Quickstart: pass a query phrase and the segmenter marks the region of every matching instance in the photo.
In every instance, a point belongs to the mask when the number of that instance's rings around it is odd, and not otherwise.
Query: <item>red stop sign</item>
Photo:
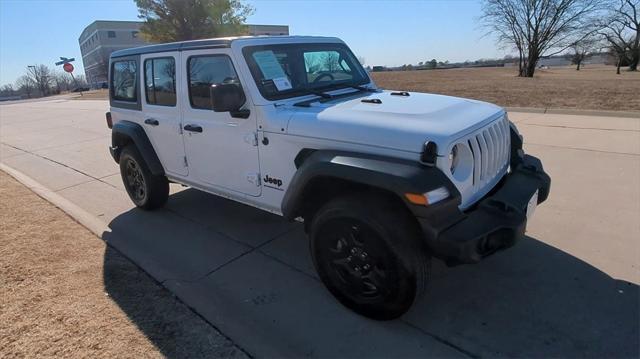
[[[73,72],[74,68],[72,64],[70,63],[65,63],[63,66],[64,71],[68,72],[69,73]]]

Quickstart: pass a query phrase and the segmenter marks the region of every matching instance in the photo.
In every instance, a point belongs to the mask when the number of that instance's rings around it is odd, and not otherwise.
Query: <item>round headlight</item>
[[[468,146],[462,143],[458,143],[452,147],[449,156],[450,173],[456,180],[460,181],[464,181],[472,174],[473,170],[473,155],[471,151]]]
[[[449,154],[450,171],[452,175],[455,174],[456,167],[458,166],[458,159],[459,161],[458,151],[459,145],[454,145]]]

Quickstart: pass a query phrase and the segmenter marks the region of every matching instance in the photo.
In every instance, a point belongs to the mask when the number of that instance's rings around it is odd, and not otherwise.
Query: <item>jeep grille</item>
[[[441,163],[439,167],[441,167],[461,193],[461,201],[460,208],[464,209],[473,204],[491,190],[507,171],[510,154],[510,131],[508,117],[504,115],[482,128],[453,142],[450,147],[457,143],[466,144],[471,151],[473,164],[473,169],[471,174],[463,180],[459,180],[454,177],[445,163]]]
[[[472,151],[474,162],[473,181],[473,185],[476,189],[480,189],[504,171],[508,163],[510,152],[510,137],[508,121],[505,116],[478,131],[467,138],[467,142]]]

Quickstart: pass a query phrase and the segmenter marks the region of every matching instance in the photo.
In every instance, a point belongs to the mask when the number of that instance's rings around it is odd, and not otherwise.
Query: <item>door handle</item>
[[[184,126],[184,130],[192,132],[196,132],[201,133],[203,132],[203,128],[201,126],[189,124]]]
[[[143,122],[146,124],[154,126],[158,126],[159,125],[159,121],[154,119],[148,118],[150,119],[147,119]]]

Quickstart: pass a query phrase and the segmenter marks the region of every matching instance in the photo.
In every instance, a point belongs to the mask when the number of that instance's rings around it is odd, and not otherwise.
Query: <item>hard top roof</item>
[[[269,43],[290,42],[286,40],[296,40],[300,41],[307,40],[317,40],[321,39],[332,42],[341,40],[331,37],[301,36],[243,36],[239,37],[234,37],[216,38],[196,40],[157,44],[114,51],[109,57],[114,58],[129,56],[152,53],[189,50],[212,48],[229,48],[233,42],[249,42],[257,44],[262,43]]]

